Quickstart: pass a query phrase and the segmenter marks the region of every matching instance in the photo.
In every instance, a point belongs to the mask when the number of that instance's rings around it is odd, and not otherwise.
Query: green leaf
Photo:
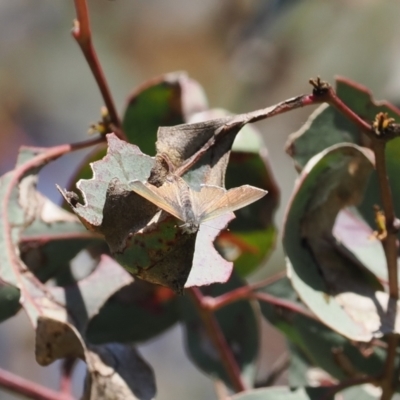
[[[7,319],[13,316],[21,309],[20,300],[20,290],[13,286],[2,282],[0,282],[0,323]]]
[[[384,350],[375,346],[364,345],[350,340],[319,322],[313,319],[292,311],[282,309],[269,303],[260,301],[261,310],[265,318],[285,334],[294,347],[295,357],[300,356],[302,360],[300,368],[293,377],[298,384],[300,382],[299,378],[304,375],[307,364],[318,366],[337,379],[342,380],[357,376],[379,374],[383,367],[386,357]],[[282,299],[288,300],[302,306],[288,279],[284,278],[264,287],[261,291]]]
[[[21,258],[35,275],[38,278],[43,282],[58,275],[59,273],[63,274],[68,269],[70,262],[81,250],[94,245],[103,243],[103,241],[96,237],[84,227],[76,216],[70,213],[65,211],[44,197],[39,194],[37,195],[42,197],[40,208],[34,221],[21,234],[20,244]]]
[[[93,318],[90,323],[87,332],[88,340],[92,343],[97,344],[115,341],[120,342],[127,342],[134,343],[146,341],[158,335],[175,324],[179,318],[177,299],[176,295],[169,289],[161,286],[149,284],[141,280],[137,280],[132,284],[116,293],[101,309],[98,315]]]
[[[333,107],[322,105],[313,113],[303,127],[297,132],[290,136],[287,147],[288,152],[293,158],[298,169],[303,168],[310,158],[332,145],[345,142],[370,147],[368,139],[361,133],[357,127]],[[388,102],[374,100],[370,91],[364,86],[345,78],[336,78],[336,91],[339,98],[352,110],[368,122],[372,122],[378,112],[385,112],[399,123],[400,119],[400,110]],[[394,200],[395,214],[400,216],[400,186],[398,178],[400,171],[400,137],[388,142],[386,148],[386,160],[391,189]],[[375,229],[373,206],[381,204],[379,186],[376,171],[373,171],[364,195],[363,201],[358,207],[362,215],[372,228]]]
[[[311,367],[312,365],[300,348],[293,343],[288,340],[288,349],[290,356],[290,362],[288,370],[288,383],[290,387],[296,387],[307,386],[308,382],[307,377],[307,372]]]
[[[358,127],[351,122],[332,106],[322,105],[310,116],[308,120],[300,130],[290,136],[287,146],[288,153],[294,158],[295,162],[299,169],[303,168],[312,157],[329,147],[333,145],[345,142],[357,144],[363,146],[368,146],[367,138],[360,132]],[[376,114],[380,112],[387,112],[389,116],[399,120],[400,116],[400,110],[389,103],[384,101],[376,102],[373,100],[371,92],[365,87],[355,82],[345,78],[336,78],[336,92],[339,98],[353,111],[366,121],[371,122],[374,120]],[[394,146],[391,141],[389,144],[389,153],[399,146]]]
[[[233,354],[244,379],[249,385],[253,385],[256,369],[255,364],[258,352],[259,340],[258,314],[251,303],[247,301],[238,301],[218,310],[214,315]],[[187,350],[191,359],[201,370],[217,379],[221,379],[231,388],[232,384],[218,356],[218,351],[212,343],[205,330],[203,322],[196,307],[188,295],[180,300],[182,314],[181,318],[184,325]],[[243,281],[233,274],[230,280],[226,283],[202,288],[203,295],[215,297],[228,292],[243,285]]]
[[[258,146],[257,151],[251,152],[250,151],[244,152],[238,151],[234,144],[235,149],[231,154],[230,161],[227,168],[226,183],[227,188],[236,187],[245,184],[249,184],[267,190],[268,194],[258,201],[235,212],[236,218],[230,226],[230,231],[232,235],[247,244],[248,248],[253,247],[252,251],[246,251],[245,247],[237,246],[240,252],[240,256],[235,262],[235,270],[242,276],[246,276],[254,271],[271,252],[274,247],[277,234],[277,230],[274,225],[273,218],[279,202],[279,190],[272,175],[268,162],[266,148]],[[249,131],[242,129],[238,136],[247,135]],[[233,237],[232,243],[234,246],[235,242]]]
[[[170,126],[185,123],[192,114],[207,108],[207,101],[202,88],[197,82],[191,79],[183,71],[160,76],[146,82],[133,91],[127,102],[123,118],[123,128],[129,142],[137,145],[145,154],[155,155],[155,143],[157,139],[157,131],[160,126]],[[73,190],[75,183],[82,179],[91,179],[93,172],[89,164],[102,159],[106,154],[107,148],[103,145],[99,145],[83,160],[67,186],[68,190]]]
[[[305,303],[325,324],[354,340],[369,340],[374,336],[383,334],[389,325],[379,308],[386,309],[388,299],[376,277],[361,264],[337,251],[336,240],[332,234],[333,227],[338,213],[343,207],[356,205],[362,197],[366,182],[373,167],[368,150],[353,145],[337,145],[326,150],[312,159],[303,170],[288,208],[283,241],[288,258],[288,269],[293,285]]]
[[[327,388],[321,387],[308,387],[304,388],[292,389],[288,387],[273,387],[271,388],[263,388],[237,394],[231,397],[232,400],[320,400],[327,393]]]
[[[387,170],[393,201],[395,215],[400,215],[400,186],[398,177],[400,173],[400,137],[387,142],[385,153]],[[372,228],[376,229],[374,206],[379,205],[382,209],[382,204],[380,196],[379,181],[375,170],[373,171],[368,185],[366,189],[363,201],[358,208],[362,215]],[[399,122],[399,117],[397,117],[397,121]],[[400,234],[397,235],[400,239]]]
[[[229,229],[229,231],[221,233],[217,240],[216,244],[218,249],[225,258],[234,260],[235,270],[240,276],[247,276],[263,263],[265,261],[265,257],[272,251],[275,245],[277,234],[275,226],[271,225],[265,230],[256,230],[244,232],[240,232]]]
[[[129,98],[123,118],[123,129],[128,138],[129,142],[135,144],[145,153],[151,155],[155,155],[155,147],[157,131],[160,126],[171,126],[185,123],[193,112],[201,111],[207,108],[207,101],[203,90],[197,82],[191,79],[184,72],[177,72],[164,75],[146,82],[136,89]]]
[[[361,386],[354,386],[345,390],[340,393],[343,399],[344,400],[360,400],[358,399],[367,400],[379,400],[381,397],[380,393],[380,389],[371,385],[365,385]],[[397,400],[400,398],[395,394],[390,400]]]

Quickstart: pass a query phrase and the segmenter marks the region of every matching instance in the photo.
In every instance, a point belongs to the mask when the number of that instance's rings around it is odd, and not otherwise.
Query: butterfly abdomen
[[[185,224],[183,226],[184,230],[189,233],[193,233],[197,231],[199,227],[199,223],[196,218],[193,208],[193,204],[189,188],[186,183],[181,182],[184,183],[180,185],[180,198],[182,213],[184,217]]]

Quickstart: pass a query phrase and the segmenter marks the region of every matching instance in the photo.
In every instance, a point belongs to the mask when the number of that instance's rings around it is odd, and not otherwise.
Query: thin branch
[[[30,399],[35,400],[75,400],[71,395],[57,392],[43,386],[2,369],[0,369],[0,387],[4,388],[10,391],[24,396]]]
[[[320,102],[325,102],[334,107],[351,121],[359,127],[359,129],[365,133],[370,137],[372,137],[372,126],[365,121],[361,118],[344,103],[337,95],[335,91],[330,84],[321,80],[319,77],[315,79],[310,79],[310,83],[313,87],[313,95],[318,98]]]
[[[381,199],[386,225],[386,234],[382,238],[382,242],[387,263],[389,282],[389,292],[390,296],[387,308],[387,312],[392,316],[392,329],[394,329],[396,314],[397,316],[397,302],[399,298],[398,289],[397,254],[397,232],[398,228],[394,208],[390,184],[387,173],[385,151],[386,143],[390,140],[399,135],[398,126],[394,124],[394,120],[384,113],[379,113],[372,125],[362,119],[344,104],[337,96],[334,90],[326,83],[318,79],[309,81],[314,87],[314,95],[324,98],[327,103],[335,107],[357,125],[371,140],[371,146],[375,155],[375,167],[377,172]],[[390,400],[395,390],[394,384],[395,364],[397,348],[399,341],[397,334],[392,333],[387,336],[387,356],[382,376],[379,382],[382,389],[382,393],[381,400]]]
[[[215,298],[208,296],[202,296],[202,306],[208,310],[214,312],[234,302],[246,299],[248,300],[255,299],[266,302],[273,305],[305,316],[314,320],[320,321],[316,316],[302,306],[294,302],[274,296],[264,292],[254,292],[258,289],[268,285],[282,278],[285,274],[285,272],[280,272],[264,280],[248,286],[241,287],[230,292]]]
[[[93,45],[87,4],[85,0],[74,0],[77,17],[73,25],[72,34],[80,47],[96,81],[109,114],[111,123],[115,133],[121,140],[126,140],[125,134],[123,132],[121,126],[121,122],[118,115],[113,98],[100,63]]]
[[[380,195],[382,203],[382,207],[386,222],[386,227],[387,235],[382,241],[387,262],[389,285],[390,298],[397,300],[398,298],[398,283],[397,260],[397,235],[393,228],[395,219],[395,215],[393,202],[390,184],[387,173],[385,153],[385,141],[375,139],[372,144],[375,156],[376,168],[380,191]]]
[[[397,312],[397,302],[399,298],[398,288],[397,243],[397,230],[394,224],[396,220],[393,201],[390,184],[387,172],[385,150],[387,141],[392,138],[389,136],[385,137],[385,130],[391,127],[393,120],[385,114],[381,113],[376,116],[372,131],[373,137],[371,144],[375,155],[375,167],[377,172],[383,213],[386,226],[386,233],[381,240],[384,250],[387,264],[390,296],[387,307],[387,312],[391,317],[391,321],[392,329],[394,329]],[[387,336],[387,355],[380,383],[382,390],[381,400],[390,400],[395,390],[396,353],[399,342],[398,334],[392,333]]]
[[[252,123],[278,115],[306,106],[322,103],[324,99],[318,96],[306,94],[308,95],[302,95],[289,99],[269,107],[244,114],[237,115],[236,118],[232,117],[226,124],[217,129],[215,133],[211,137],[198,151],[189,158],[185,160],[181,166],[175,170],[175,175],[181,176],[193,166],[196,162],[200,160],[209,149],[223,136],[232,132],[237,133],[237,126],[243,126],[248,123]]]
[[[388,345],[387,350],[387,354],[384,367],[381,382],[380,380],[382,391],[381,400],[390,400],[394,394],[395,388],[395,382],[396,360],[396,352],[398,345],[399,340],[397,334],[392,333],[387,336],[387,341]]]
[[[266,302],[273,305],[295,313],[303,315],[314,320],[319,321],[317,317],[309,311],[303,307],[294,302],[287,300],[262,292],[256,292],[250,294],[251,298],[254,298],[258,300]]]
[[[7,215],[8,215],[9,203],[12,199],[13,190],[23,176],[32,169],[38,168],[51,161],[63,155],[72,151],[78,150],[98,144],[105,140],[105,136],[100,136],[100,137],[82,142],[71,144],[66,144],[49,148],[30,148],[38,151],[38,155],[19,166],[11,172],[8,173],[13,175],[4,188],[4,194],[0,206],[0,212],[4,217],[2,222],[5,235],[4,241],[5,243],[5,248],[8,253],[7,256],[12,262],[13,267],[17,276],[20,277],[20,273],[18,269],[20,265],[21,261],[18,254],[14,250],[14,239],[12,236],[12,225]],[[29,293],[25,291],[24,296],[26,301],[31,301]],[[42,284],[33,275],[32,277],[37,283],[38,287],[42,287]],[[21,288],[25,285],[21,284]]]
[[[204,297],[204,303],[208,309],[214,312],[223,307],[234,302],[251,297],[251,293],[258,289],[269,285],[284,277],[286,274],[285,270],[274,275],[259,282],[238,288],[231,291],[227,293],[214,298],[209,296]]]
[[[240,392],[246,389],[244,382],[242,380],[240,370],[238,365],[229,346],[213,313],[208,310],[203,303],[203,296],[199,288],[191,288],[187,291],[195,303],[206,330],[211,341],[212,341],[226,372],[230,379],[233,387],[236,392]]]

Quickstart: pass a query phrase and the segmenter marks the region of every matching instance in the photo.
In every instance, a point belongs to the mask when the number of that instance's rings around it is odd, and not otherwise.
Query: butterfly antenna
[[[168,168],[169,174],[171,174],[173,175],[176,169],[176,168],[171,161],[169,157],[166,153],[162,153],[158,155],[163,159],[166,164]]]

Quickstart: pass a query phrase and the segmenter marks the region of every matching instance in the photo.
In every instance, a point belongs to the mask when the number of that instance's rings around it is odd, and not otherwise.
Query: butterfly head
[[[183,231],[184,233],[191,234],[196,233],[199,229],[200,224],[194,221],[189,221],[179,226]]]

